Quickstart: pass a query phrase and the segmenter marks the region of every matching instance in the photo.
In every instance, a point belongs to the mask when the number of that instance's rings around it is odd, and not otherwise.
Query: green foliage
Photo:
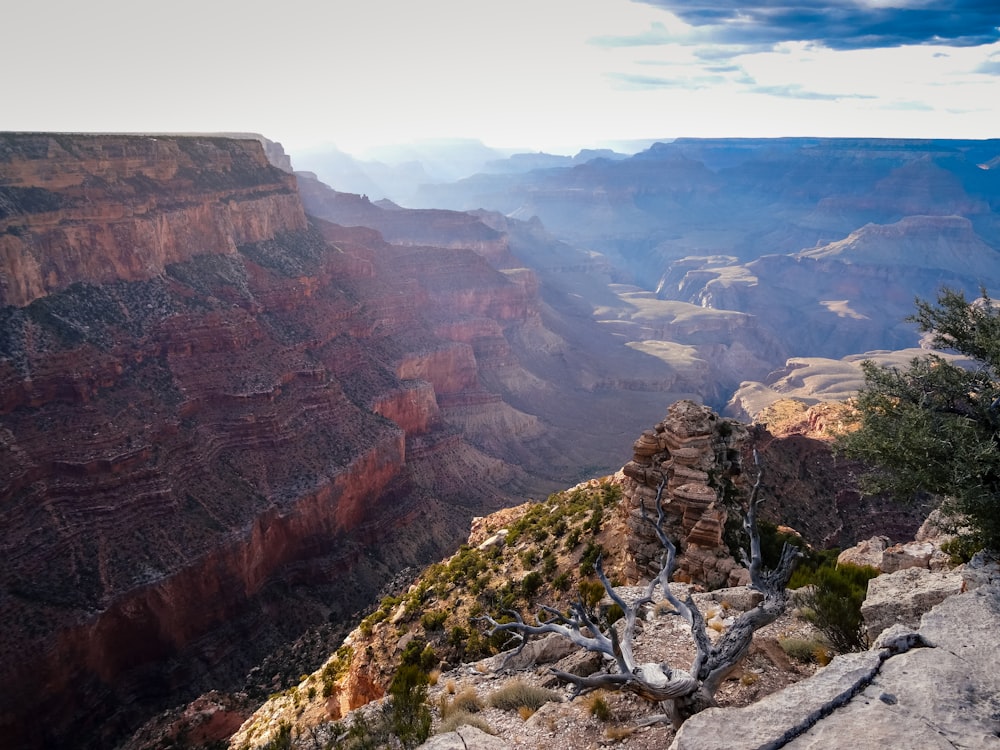
[[[579,586],[580,599],[588,609],[593,609],[599,603],[606,593],[603,585],[600,581],[588,579],[580,579]]]
[[[579,569],[580,575],[586,575],[593,571],[596,560],[603,554],[603,549],[601,545],[592,540],[588,542],[580,561]]]
[[[871,567],[846,564],[840,565],[826,563],[813,569],[810,583],[812,587],[799,597],[799,602],[804,608],[804,617],[816,626],[839,652],[858,651],[866,649],[868,645],[864,632],[860,609],[866,595],[868,581],[878,574],[878,570]]]
[[[957,565],[966,563],[970,561],[974,555],[982,549],[981,545],[975,540],[961,537],[954,537],[941,544],[941,550],[945,553],[949,555],[952,564]]]
[[[818,663],[824,666],[830,659],[829,649],[824,641],[817,639],[808,639],[792,637],[778,638],[779,645],[789,657],[803,663]]]
[[[551,577],[557,567],[558,562],[554,553],[549,549],[544,553],[542,560],[542,572],[544,576]]]
[[[581,532],[580,528],[573,528],[566,537],[564,543],[564,547],[567,551],[571,551],[576,548],[580,542]]]
[[[614,603],[609,606],[604,614],[604,620],[609,625],[613,624],[624,617],[624,612],[619,604]]]
[[[521,588],[523,596],[527,599],[531,598],[536,594],[543,584],[544,580],[541,574],[536,571],[530,571],[521,582]]]
[[[433,631],[442,630],[448,617],[448,611],[430,611],[424,613],[421,617],[421,626],[427,631]]]
[[[859,430],[841,436],[837,444],[842,452],[873,467],[866,477],[866,488],[874,492],[887,492],[906,501],[927,493],[944,497],[943,511],[960,522],[953,531],[981,546],[1000,550],[1000,328],[1000,310],[995,309],[984,289],[980,300],[969,303],[963,293],[944,288],[935,303],[917,300],[917,313],[911,318],[923,332],[931,333],[934,348],[954,350],[975,360],[975,367],[962,368],[935,354],[913,359],[905,369],[881,367],[870,361],[863,364],[865,387],[859,392],[856,405],[860,420]]]
[[[391,697],[389,717],[392,732],[401,742],[404,748],[414,748],[423,743],[430,734],[430,728],[432,719],[430,711],[426,703],[428,678],[426,672],[416,665],[404,664],[397,671],[390,686],[389,691]]]
[[[448,639],[449,645],[456,648],[460,647],[465,643],[469,636],[469,632],[466,628],[459,626],[453,626],[449,632]]]
[[[279,724],[278,733],[263,746],[262,750],[290,750],[292,747],[292,728],[290,724],[283,722]]]

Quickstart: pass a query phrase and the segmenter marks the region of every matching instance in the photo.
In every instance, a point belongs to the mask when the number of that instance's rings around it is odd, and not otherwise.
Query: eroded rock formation
[[[517,274],[502,273],[471,249],[389,245],[374,231],[307,220],[292,177],[268,164],[259,141],[201,137],[25,135],[0,136],[0,521],[0,600],[5,615],[0,642],[0,726],[11,747],[59,744],[72,735],[77,746],[105,744],[157,708],[221,682],[237,683],[264,653],[319,621],[339,621],[362,606],[395,569],[438,558],[464,536],[471,516],[500,507],[524,491],[551,486],[506,462],[545,438],[545,426],[483,387],[483,367],[516,368],[505,336],[534,317],[535,287]],[[420,535],[402,533],[418,523]]]
[[[741,455],[749,436],[746,427],[734,421],[721,418],[710,409],[691,401],[679,401],[670,406],[667,417],[651,430],[644,432],[634,444],[634,457],[622,468],[626,478],[623,508],[630,516],[630,551],[638,569],[639,578],[657,571],[662,550],[649,521],[655,515],[655,500],[661,482],[666,481],[661,498],[667,516],[666,533],[679,543],[681,551],[675,580],[692,580],[714,587],[724,584],[738,566],[726,548],[724,537],[727,517],[735,509],[737,486],[743,485]]]

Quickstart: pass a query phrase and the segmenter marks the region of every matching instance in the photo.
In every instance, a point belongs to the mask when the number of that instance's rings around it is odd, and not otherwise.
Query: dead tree
[[[707,633],[705,620],[690,595],[683,602],[670,592],[669,583],[675,568],[676,548],[663,529],[665,513],[660,501],[667,477],[660,482],[656,497],[658,519],[653,522],[642,505],[643,518],[653,524],[664,551],[658,575],[648,584],[643,597],[628,605],[616,592],[605,575],[600,557],[595,564],[595,570],[608,596],[624,613],[623,624],[608,625],[579,599],[571,605],[568,614],[542,604],[533,624],[526,622],[518,612],[507,611],[514,621],[502,623],[489,616],[484,618],[492,627],[489,634],[508,632],[520,637],[522,648],[530,636],[554,633],[564,636],[583,649],[601,654],[609,664],[608,670],[584,677],[553,669],[559,679],[574,686],[573,696],[599,689],[630,691],[651,702],[660,704],[676,728],[689,716],[715,704],[714,696],[724,680],[747,655],[755,631],[777,619],[785,609],[787,598],[786,586],[801,553],[795,546],[785,543],[777,567],[771,571],[764,568],[757,522],[761,477],[758,471],[743,524],[750,541],[749,554],[741,549],[743,561],[750,573],[750,587],[763,595],[763,600],[754,608],[741,614],[713,645]],[[673,668],[667,663],[637,663],[633,653],[636,628],[641,608],[653,603],[657,586],[673,609],[673,614],[687,620],[697,653],[689,670]]]

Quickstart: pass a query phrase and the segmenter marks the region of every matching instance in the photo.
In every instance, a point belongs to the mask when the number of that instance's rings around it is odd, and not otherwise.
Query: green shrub
[[[277,734],[268,742],[263,746],[262,750],[290,750],[292,747],[292,729],[291,725],[285,722],[280,722]]]
[[[581,532],[579,528],[573,528],[568,534],[564,542],[564,547],[567,551],[571,551],[576,548],[580,542]]]
[[[591,540],[588,542],[580,562],[579,569],[580,575],[586,575],[593,571],[594,565],[599,557],[603,554],[603,549],[601,545]]]
[[[580,599],[588,609],[593,609],[599,603],[606,593],[603,584],[599,581],[588,579],[580,579],[578,586]]]
[[[950,560],[952,564],[957,565],[969,562],[975,554],[983,548],[981,543],[977,540],[959,536],[948,540],[941,544],[941,550],[950,556]]]
[[[397,737],[405,748],[415,748],[424,742],[430,734],[432,718],[426,703],[428,678],[426,673],[417,666],[408,664],[400,667],[393,679],[389,689],[390,697],[390,705],[389,718],[392,734]]]
[[[823,640],[792,637],[778,639],[779,645],[790,658],[803,663],[817,663],[824,664],[829,661],[829,648]]]
[[[421,624],[424,629],[428,631],[435,631],[443,629],[444,624],[448,617],[448,612],[444,611],[433,611],[424,613],[421,618]]]
[[[536,571],[532,571],[525,576],[521,583],[522,592],[525,598],[529,599],[535,595],[544,583],[544,579],[540,573]]]
[[[868,581],[878,575],[878,570],[870,567],[845,564],[840,566],[822,565],[813,572],[811,588],[799,597],[799,603],[805,608],[803,616],[820,630],[829,640],[834,649],[840,652],[859,651],[868,648],[860,610],[866,595]]]

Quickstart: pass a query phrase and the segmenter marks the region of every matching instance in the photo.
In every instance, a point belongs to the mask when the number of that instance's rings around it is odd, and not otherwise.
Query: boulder
[[[837,565],[846,564],[874,567],[882,570],[883,555],[891,542],[887,536],[877,536],[860,542],[853,547],[843,550],[838,556]]]
[[[881,575],[869,581],[867,597],[860,608],[869,640],[874,641],[883,630],[896,623],[916,628],[922,615],[951,595],[959,593],[963,590],[963,578],[959,570],[932,572],[925,568],[908,568],[893,573]]]
[[[506,750],[509,746],[506,740],[490,735],[475,727],[469,726],[462,726],[451,732],[437,735],[429,738],[426,742],[419,746],[419,750],[469,750],[474,747],[478,750]]]
[[[885,574],[916,567],[940,570],[946,567],[948,556],[940,550],[940,548],[930,541],[916,541],[903,544],[897,544],[885,549],[882,555],[881,569]]]
[[[909,747],[927,750],[1000,748],[1000,637],[996,625],[1000,609],[1000,585],[987,584],[973,591],[951,596],[924,614],[916,631],[897,624],[884,632],[870,651],[839,656],[812,677],[745,707],[736,709],[713,708],[692,716],[679,730],[669,750],[744,750],[781,747],[791,750],[872,750],[890,747]],[[933,574],[917,568],[879,578],[922,579]]]
[[[824,714],[849,701],[852,695],[869,683],[881,664],[880,653],[870,651],[839,656],[812,677],[768,696],[753,704],[740,708],[713,708],[703,711],[688,719],[678,732],[669,750],[733,750],[784,747],[786,742],[804,731]]]
[[[523,670],[538,664],[550,664],[558,661],[576,652],[578,648],[569,639],[557,634],[550,634],[543,638],[528,641],[519,651],[515,651],[506,656],[502,654],[497,657],[506,657],[501,660],[502,669]]]
[[[962,569],[963,582],[966,590],[972,590],[987,585],[1000,585],[1000,554],[981,551],[975,555]]]

